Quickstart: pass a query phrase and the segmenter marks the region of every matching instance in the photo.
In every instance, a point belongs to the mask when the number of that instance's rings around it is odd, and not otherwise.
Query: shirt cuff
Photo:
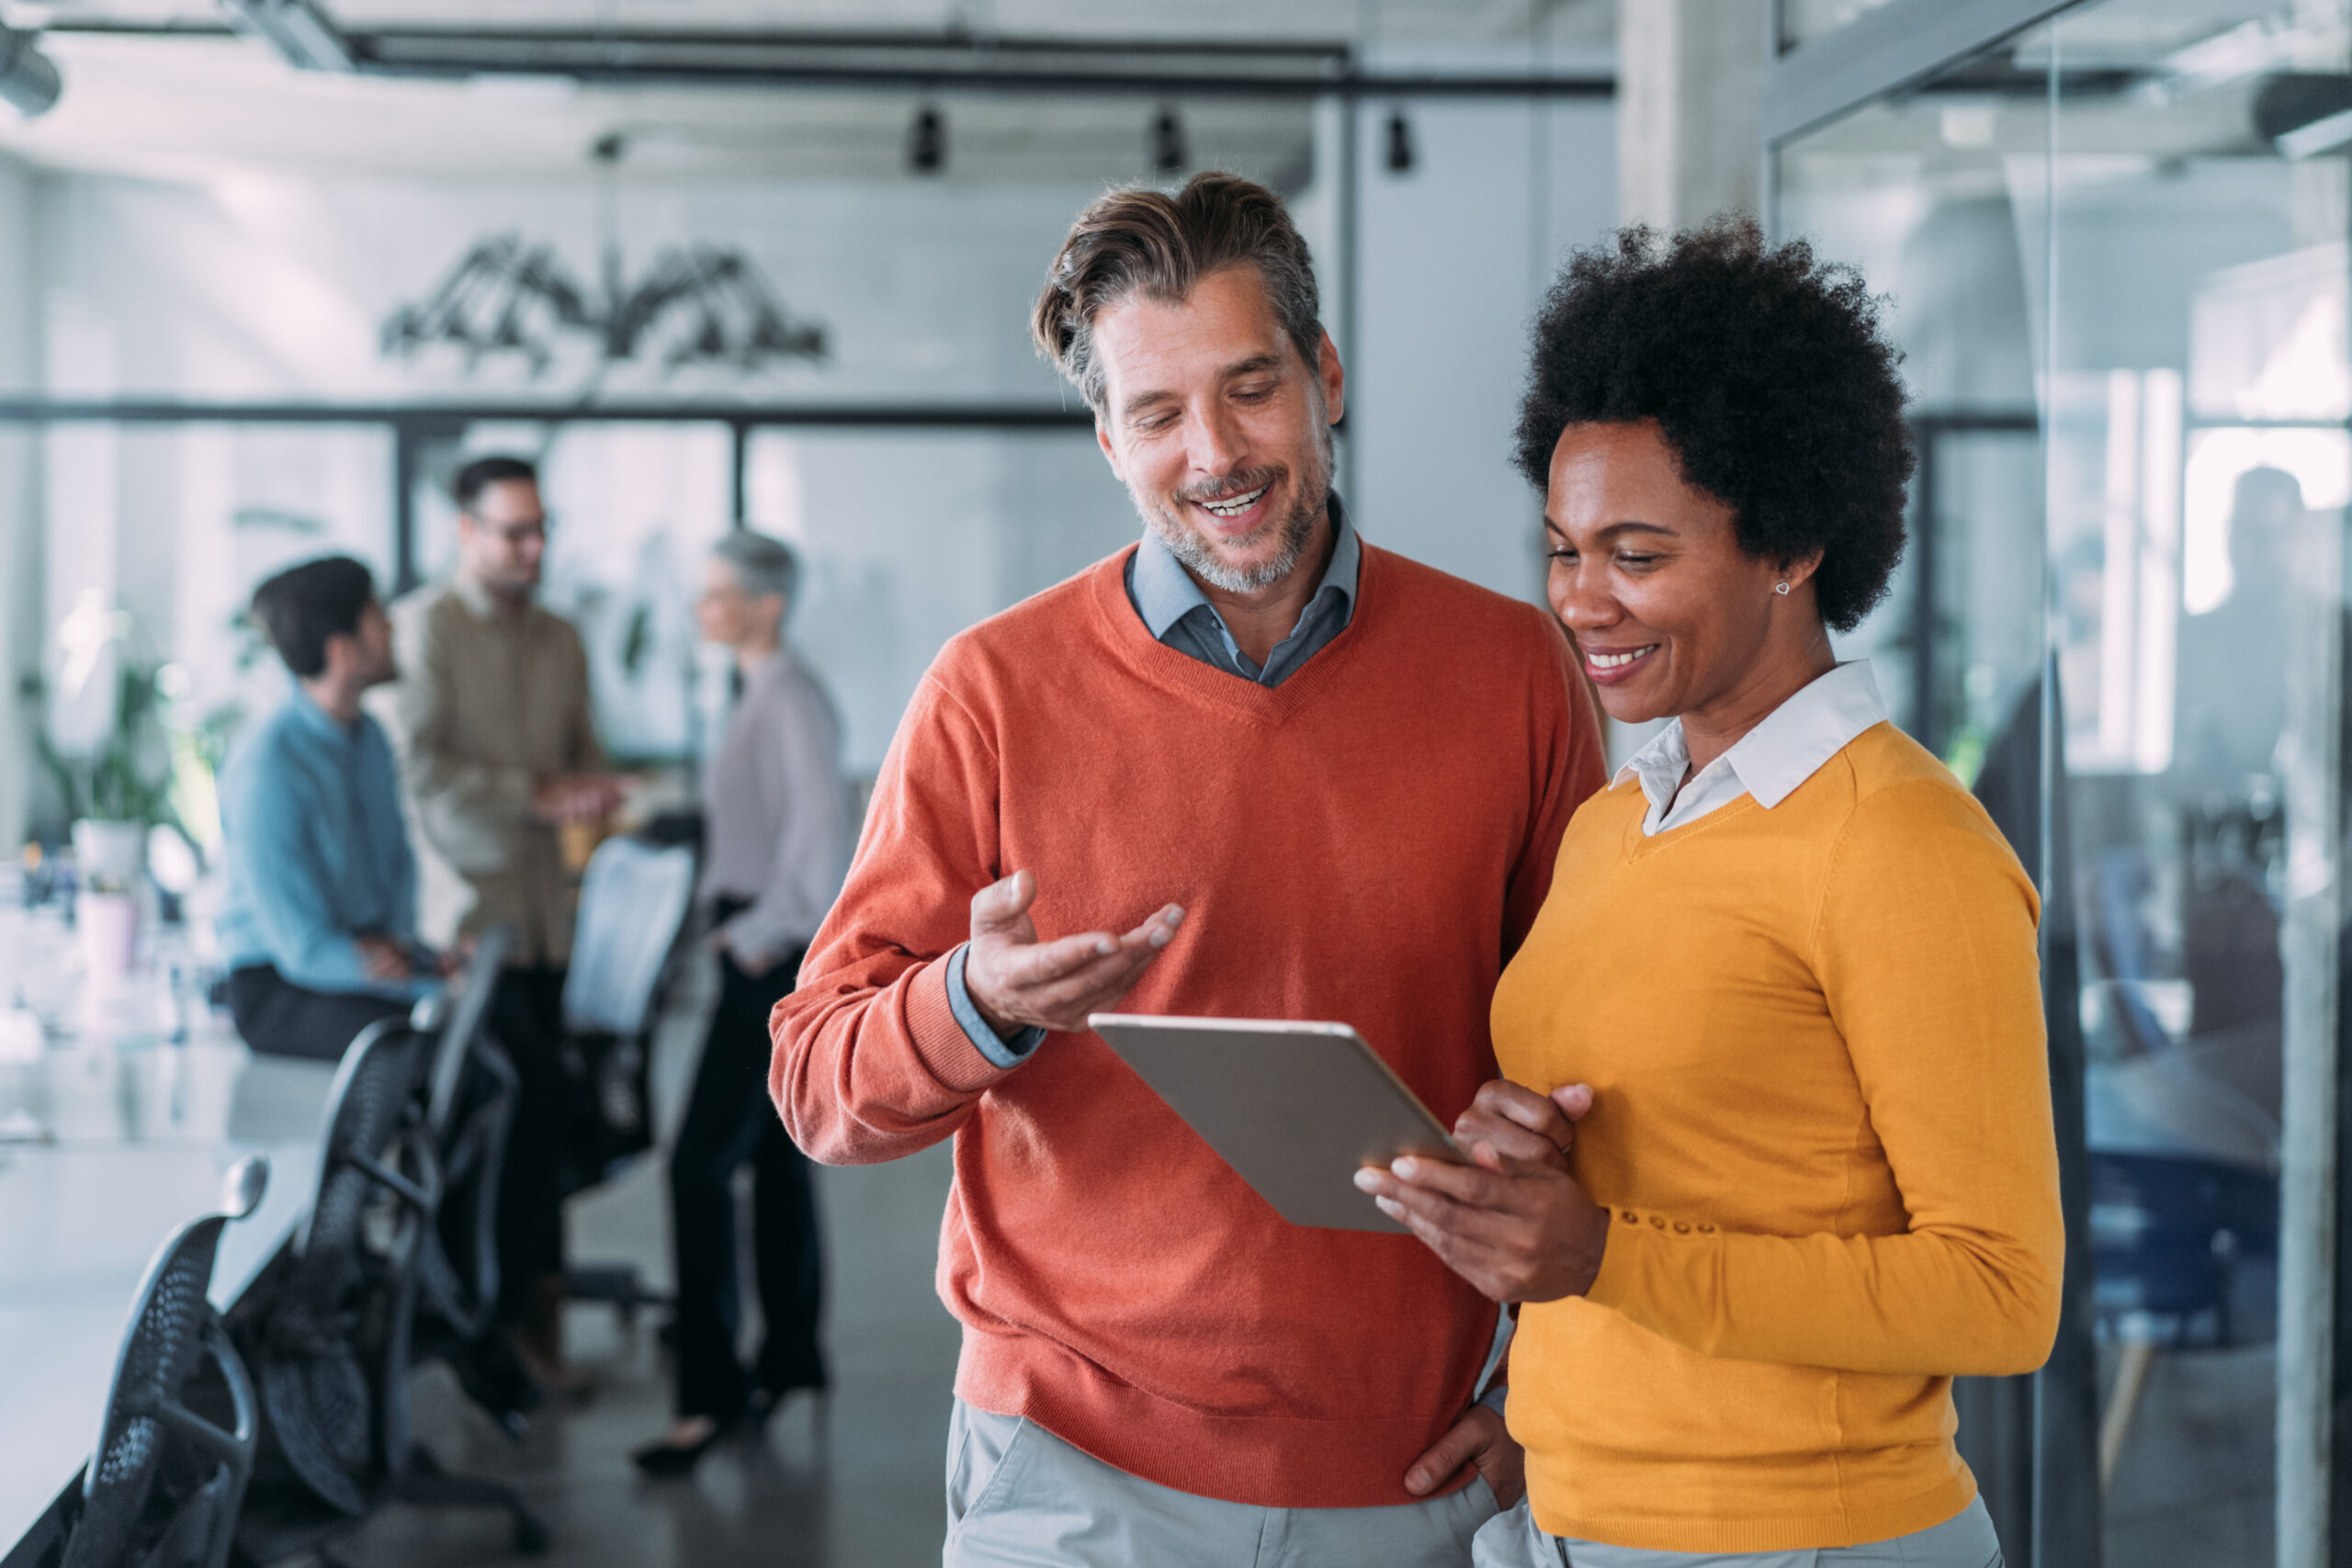
[[[1478,1405],[1486,1407],[1507,1418],[1506,1404],[1509,1389],[1507,1384],[1498,1384],[1490,1388],[1475,1402]]]
[[[982,1016],[965,985],[965,965],[969,944],[962,944],[948,956],[944,982],[952,1013],[976,1049],[994,1066],[1008,1069],[1021,1065],[1043,1040],[1046,1032],[1041,1027],[1030,1026],[1009,1042],[999,1035]]]

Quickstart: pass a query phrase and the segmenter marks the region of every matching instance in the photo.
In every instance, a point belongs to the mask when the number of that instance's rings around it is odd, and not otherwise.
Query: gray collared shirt
[[[1327,504],[1336,536],[1331,558],[1292,632],[1272,650],[1262,669],[1243,653],[1213,604],[1158,535],[1148,527],[1125,573],[1128,596],[1148,630],[1161,643],[1238,677],[1271,687],[1281,684],[1346,628],[1351,620],[1360,576],[1361,547],[1336,492]],[[952,1011],[983,1057],[1000,1067],[1011,1067],[1025,1058],[1043,1039],[1045,1031],[1033,1027],[1006,1042],[985,1021],[971,998],[963,976],[968,946],[959,946],[949,955],[945,983]]]
[[[1360,573],[1361,547],[1338,495],[1332,494],[1328,506],[1336,536],[1330,560],[1292,632],[1272,650],[1261,669],[1242,651],[1214,605],[1156,531],[1147,529],[1125,573],[1129,599],[1152,636],[1165,645],[1225,671],[1269,687],[1280,685],[1350,625]]]
[[[720,744],[705,772],[706,844],[700,891],[707,897],[729,897],[747,903],[723,927],[728,945],[739,961],[752,968],[775,962],[809,942],[840,890],[855,836],[849,794],[838,770],[839,723],[829,695],[788,645],[781,645],[749,671]]]

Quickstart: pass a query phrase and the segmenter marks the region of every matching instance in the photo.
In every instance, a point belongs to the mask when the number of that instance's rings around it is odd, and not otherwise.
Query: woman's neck
[[[774,634],[762,637],[752,637],[733,645],[733,653],[739,671],[747,676],[760,664],[776,651],[781,644],[780,634]]]
[[[1742,679],[1720,696],[1679,716],[1690,762],[1686,779],[1695,775],[1724,754],[1796,694],[1836,668],[1837,662],[1826,630],[1815,624],[1808,628],[1804,640],[1756,661]]]

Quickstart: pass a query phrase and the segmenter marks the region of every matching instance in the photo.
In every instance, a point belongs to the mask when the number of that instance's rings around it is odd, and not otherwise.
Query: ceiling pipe
[[[1346,43],[1293,40],[1256,42],[992,38],[984,43],[961,34],[637,32],[398,28],[344,31],[317,0],[220,0],[239,31],[261,36],[298,67],[381,76],[439,79],[510,76],[566,77],[592,85],[763,88],[798,87],[908,91],[1279,97],[1433,96],[1521,98],[1609,96],[1615,89],[1612,74],[1365,73]],[[53,31],[187,37],[213,31],[179,23],[145,24],[94,19],[55,23]]]

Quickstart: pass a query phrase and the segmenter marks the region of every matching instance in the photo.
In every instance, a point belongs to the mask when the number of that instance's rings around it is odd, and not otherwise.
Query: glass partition
[[[2072,1072],[2064,1034],[2079,1024],[2098,1377],[2098,1452],[2105,1562],[2241,1564],[2328,1562],[2331,1399],[2336,1148],[2345,574],[2342,513],[2352,491],[2352,368],[2347,368],[2347,146],[2352,146],[2352,8],[2345,0],[2103,0],[2057,18],[1777,150],[1776,229],[1864,267],[1902,343],[1922,444],[1907,584],[1849,647],[1871,645],[1903,723],[1971,779],[2042,879],[2055,1067]],[[2030,1495],[2036,1464],[2007,1451],[2017,1430],[2047,1445],[2052,1427],[1978,1390],[1963,1391],[1962,1436],[2016,1562],[2030,1562],[2033,1519],[2066,1499]]]

